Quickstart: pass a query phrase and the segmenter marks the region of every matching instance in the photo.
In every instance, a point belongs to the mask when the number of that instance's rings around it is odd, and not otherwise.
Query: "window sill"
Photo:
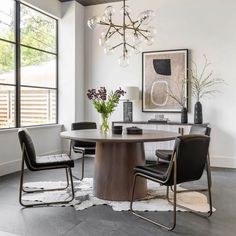
[[[25,128],[29,129],[27,130],[38,129],[50,128],[57,127],[61,127],[64,125],[60,124],[49,124],[47,125],[41,125],[35,126],[23,127]],[[7,129],[7,128],[5,129],[0,129],[0,134],[6,133],[10,133],[17,132],[19,128],[11,128]]]

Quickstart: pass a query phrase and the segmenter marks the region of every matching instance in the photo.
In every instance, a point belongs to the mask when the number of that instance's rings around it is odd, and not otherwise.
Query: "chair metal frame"
[[[208,194],[209,210],[208,214],[197,212],[189,208],[187,208],[181,205],[177,204],[176,200],[177,192],[177,167],[176,154],[174,151],[173,158],[169,164],[167,179],[164,181],[162,181],[144,174],[138,173],[135,174],[134,177],[132,193],[130,204],[130,211],[135,215],[142,219],[151,223],[157,226],[159,226],[169,231],[171,231],[175,228],[176,224],[176,208],[177,206],[186,210],[189,210],[190,212],[198,214],[198,215],[210,217],[212,215],[213,211],[212,203],[211,188],[211,174],[209,162],[207,159],[207,169],[208,189]],[[173,176],[173,187],[174,185],[173,193],[174,191],[173,203],[169,198],[169,186],[167,186],[167,190],[166,195],[167,200],[173,205],[172,224],[168,225],[163,224],[146,217],[134,211],[133,208],[134,194],[135,190],[136,178],[139,176],[161,184],[162,185],[164,185],[169,181],[170,177],[172,171],[174,171]],[[171,169],[174,168],[174,170]]]
[[[81,157],[82,161],[81,168],[82,174],[81,172],[81,177],[78,177],[74,175],[72,175],[74,179],[81,181],[83,180],[84,176],[84,170],[85,158],[85,154],[86,150],[84,149],[90,150],[88,149],[92,150],[96,150],[95,149],[94,147],[89,148],[91,147],[81,148],[83,147],[79,148],[76,151],[76,153],[82,154],[82,159]],[[72,143],[72,139],[70,142],[70,144],[69,157],[71,158]]]
[[[45,167],[37,168],[33,167],[30,163],[30,158],[29,158],[27,150],[24,143],[23,142],[22,149],[22,157],[21,172],[20,183],[19,200],[20,204],[24,207],[44,206],[48,206],[52,204],[66,204],[70,202],[74,199],[75,196],[74,191],[73,180],[71,168],[66,165],[61,165],[50,167]],[[57,169],[61,169],[65,168],[66,172],[66,177],[67,183],[66,187],[62,188],[60,188],[46,189],[42,188],[38,190],[33,190],[27,191],[29,190],[24,189],[23,185],[24,183],[24,176],[25,158],[29,159],[28,160],[28,164],[32,170],[37,171],[44,170]],[[65,190],[68,189],[70,184],[71,184],[71,192],[72,194],[71,199],[62,201],[58,201],[48,202],[39,203],[25,204],[22,199],[22,192],[26,193],[27,194],[37,192],[57,191]],[[70,182],[69,184],[69,180],[70,178]],[[69,178],[68,176],[69,174]]]
[[[81,168],[82,174],[81,172],[81,177],[78,177],[74,175],[72,175],[74,179],[81,181],[83,180],[84,176],[84,171],[85,155],[85,149],[83,148],[78,148],[78,151],[76,153],[82,154],[82,159],[81,157],[82,161]],[[69,157],[71,158],[72,143],[73,141],[74,140],[70,140],[70,144]]]
[[[81,168],[82,174],[81,172],[81,177],[78,177],[74,175],[72,175],[74,179],[81,181],[83,180],[84,176],[84,171],[85,157],[86,149],[89,150],[94,150],[97,148],[93,147],[80,147],[79,149],[78,147],[75,153],[83,154],[82,155],[82,159],[81,157],[82,161]],[[72,148],[72,144],[74,140],[70,140],[69,156],[71,159],[71,152],[72,154],[71,150],[74,148]],[[84,130],[86,130],[85,128]]]

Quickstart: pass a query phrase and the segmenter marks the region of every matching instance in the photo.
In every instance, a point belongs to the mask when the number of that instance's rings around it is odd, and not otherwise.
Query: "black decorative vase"
[[[188,123],[188,119],[187,108],[183,107],[181,111],[181,123],[184,123],[182,124]]]
[[[202,124],[203,122],[202,108],[202,104],[198,101],[199,102],[196,102],[194,109],[194,124]]]

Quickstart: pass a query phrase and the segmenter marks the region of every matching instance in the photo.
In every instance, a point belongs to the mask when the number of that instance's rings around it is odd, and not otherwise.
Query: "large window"
[[[0,6],[0,128],[7,128],[48,124],[57,123],[57,62],[58,55],[57,46],[57,20],[22,3],[12,0],[6,0]]]

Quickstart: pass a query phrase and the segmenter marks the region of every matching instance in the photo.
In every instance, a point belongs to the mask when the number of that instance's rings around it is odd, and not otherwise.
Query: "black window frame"
[[[1,83],[0,84],[6,86],[11,86],[15,88],[15,126],[6,128],[0,128],[0,130],[4,130],[17,128],[24,127],[37,127],[58,124],[58,106],[59,108],[58,100],[59,102],[58,95],[58,39],[58,19],[27,4],[19,1],[18,0],[14,0],[15,4],[14,5],[15,16],[14,17],[15,25],[14,29],[15,37],[14,41],[7,40],[0,37],[0,41],[13,44],[15,47],[15,53],[14,57],[15,61],[15,84]],[[21,11],[21,4],[48,17],[55,20],[56,28],[56,37],[55,41],[56,43],[55,52],[52,52],[38,48],[23,44],[21,44],[20,33],[20,25],[21,21],[20,17]],[[42,89],[54,90],[56,93],[56,123],[49,123],[41,124],[26,126],[21,126],[21,87],[35,88]],[[28,85],[22,85],[21,82],[21,47],[29,48],[35,50],[45,53],[51,54],[55,56],[56,62],[56,87],[47,87]]]

